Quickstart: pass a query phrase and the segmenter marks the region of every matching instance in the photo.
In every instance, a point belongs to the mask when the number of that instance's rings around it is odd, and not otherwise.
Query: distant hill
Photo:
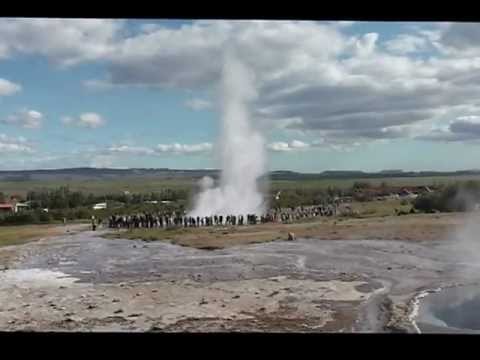
[[[152,177],[165,179],[188,178],[200,178],[204,176],[218,177],[220,171],[216,170],[180,170],[163,168],[157,169],[121,169],[99,168],[69,168],[68,169],[34,170],[0,171],[0,180],[7,181],[31,181],[54,180],[73,180],[106,179],[113,178],[117,179],[121,177],[126,178],[152,178]]]
[[[19,182],[23,181],[74,180],[103,180],[125,178],[147,178],[170,179],[198,179],[204,176],[209,176],[215,178],[219,177],[220,171],[216,169],[201,169],[185,170],[162,168],[154,169],[150,168],[128,169],[90,168],[75,168],[48,170],[30,170],[8,171],[0,171],[0,181],[12,181]],[[301,173],[292,171],[282,170],[269,172],[264,178],[268,178],[272,180],[304,180],[337,179],[347,179],[352,178],[359,179],[401,177],[418,177],[451,176],[480,175],[480,170],[467,170],[451,172],[422,171],[418,172],[410,172],[399,170],[384,170],[379,172],[347,171],[326,171],[319,173]]]

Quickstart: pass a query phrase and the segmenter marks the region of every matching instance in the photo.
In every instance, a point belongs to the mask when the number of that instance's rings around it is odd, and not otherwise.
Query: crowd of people
[[[172,212],[173,213],[140,213],[129,215],[121,214],[113,215],[108,218],[108,228],[152,228],[193,227],[224,226],[232,226],[253,225],[267,223],[290,223],[298,221],[302,219],[311,218],[318,216],[331,216],[336,215],[337,209],[336,205],[317,205],[315,206],[302,206],[294,208],[271,209],[260,216],[255,214],[235,215],[191,216],[184,214]]]

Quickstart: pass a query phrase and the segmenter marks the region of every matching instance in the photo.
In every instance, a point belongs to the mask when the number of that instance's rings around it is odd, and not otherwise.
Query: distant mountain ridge
[[[0,170],[0,181],[14,181],[69,180],[107,179],[123,177],[126,178],[150,178],[152,177],[164,179],[196,179],[205,176],[210,176],[216,179],[220,174],[220,170],[216,169],[180,169],[158,168],[135,168],[125,169],[103,168],[95,168],[84,167],[80,168],[52,169],[24,170]],[[383,170],[379,172],[368,172],[352,170],[343,170],[339,171],[335,170],[324,171],[320,173],[303,173],[286,170],[270,171],[264,178],[268,178],[272,180],[305,180],[328,179],[346,179],[350,178],[361,179],[377,178],[400,177],[417,177],[450,176],[480,175],[480,170],[467,170],[447,172],[431,171],[421,171]]]

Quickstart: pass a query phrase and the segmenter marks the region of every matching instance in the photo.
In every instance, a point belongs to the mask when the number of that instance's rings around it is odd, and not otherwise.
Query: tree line
[[[106,202],[121,203],[127,205],[141,204],[147,201],[159,201],[166,200],[170,201],[187,200],[189,193],[187,189],[165,189],[159,192],[143,193],[135,193],[131,194],[127,192],[117,193],[110,193],[102,195],[97,195],[90,193],[87,194],[81,191],[71,191],[68,186],[64,186],[51,190],[33,190],[28,192],[25,199],[29,201],[32,209],[41,209],[45,208],[52,209],[72,209],[80,207],[91,206],[97,203]]]
[[[463,183],[457,183],[445,186],[442,190],[434,193],[424,194],[416,198],[413,202],[414,208],[420,211],[429,213],[434,212],[460,212],[476,210],[480,201],[480,182],[476,181],[468,181]]]

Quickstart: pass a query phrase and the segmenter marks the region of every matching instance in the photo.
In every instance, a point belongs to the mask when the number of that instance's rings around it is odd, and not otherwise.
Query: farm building
[[[14,205],[5,203],[1,203],[0,206],[0,213],[11,213],[15,212],[15,209]]]

